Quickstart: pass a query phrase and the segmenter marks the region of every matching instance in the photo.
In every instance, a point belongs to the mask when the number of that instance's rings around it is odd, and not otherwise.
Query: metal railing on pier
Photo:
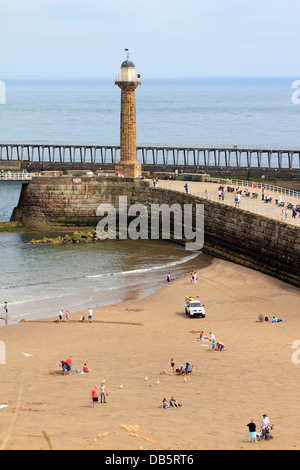
[[[300,213],[298,212],[296,217],[292,217],[292,214],[290,210],[286,211],[287,207],[286,205],[285,208],[275,205],[275,200],[271,203],[266,203],[260,199],[250,199],[242,194],[240,199],[240,203],[236,206],[235,193],[225,193],[224,199],[220,198],[218,193],[217,185],[214,193],[210,187],[211,183],[209,183],[205,186],[210,190],[205,189],[202,191],[197,190],[193,185],[188,182],[188,194],[194,196],[236,208],[236,210],[243,210],[290,224],[300,227]],[[157,187],[174,191],[185,192],[184,186],[186,182],[181,180],[181,185],[177,182],[165,180],[160,180]],[[295,202],[291,200],[296,207],[298,202],[296,198]],[[253,188],[252,190],[254,193],[257,188]]]
[[[143,165],[156,166],[161,165],[166,167],[179,166],[194,168],[223,168],[232,169],[236,168],[280,170],[300,170],[300,147],[288,147],[221,145],[178,145],[156,144],[137,144],[137,158]],[[56,163],[65,164],[72,164],[79,163],[97,165],[115,164],[120,160],[120,144],[75,143],[59,142],[0,142],[0,161],[19,161],[26,164],[30,163],[49,164],[54,167]]]
[[[34,173],[18,172],[9,172],[11,171],[7,172],[0,173],[0,181],[19,181],[21,182],[26,181],[30,182],[31,180],[35,175]]]

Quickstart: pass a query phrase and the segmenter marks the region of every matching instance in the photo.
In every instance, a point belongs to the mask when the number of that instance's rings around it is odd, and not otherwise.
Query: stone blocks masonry
[[[129,205],[140,203],[147,206],[150,214],[151,204],[192,204],[195,208],[197,204],[203,204],[205,216],[204,226],[205,230],[205,243],[202,251],[213,256],[237,263],[262,272],[296,286],[300,288],[300,233],[297,227],[243,210],[182,193],[153,187],[147,182],[125,178],[83,177],[80,184],[74,184],[72,177],[50,178],[38,177],[33,179],[31,183],[23,186],[18,205],[14,210],[12,220],[21,222],[24,226],[38,230],[56,229],[61,231],[65,229],[64,223],[71,221],[97,225],[96,209],[101,203],[108,203],[117,208],[119,196],[127,196]]]

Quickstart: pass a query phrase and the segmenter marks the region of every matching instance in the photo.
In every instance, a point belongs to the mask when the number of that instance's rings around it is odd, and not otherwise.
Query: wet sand
[[[53,449],[159,450],[234,449],[299,449],[300,419],[299,394],[299,370],[297,349],[293,349],[293,343],[300,339],[300,290],[262,274],[221,260],[214,260],[212,264],[199,272],[197,285],[191,285],[188,272],[186,278],[172,282],[145,299],[128,301],[121,304],[94,309],[93,323],[78,321],[84,312],[71,313],[70,322],[58,323],[56,319],[25,322],[0,328],[1,339],[6,345],[6,364],[1,366],[0,404],[8,404],[8,408],[0,409],[0,449],[48,449],[50,444]],[[274,425],[274,440],[255,443],[249,442],[247,424],[252,418],[258,426],[263,413],[267,414]],[[206,319],[189,319],[184,312],[185,295],[199,295],[206,307]],[[92,371],[86,375],[75,374],[63,376],[59,363],[71,355],[75,369],[81,369],[85,362]],[[93,408],[90,395],[95,384],[99,387],[104,378],[108,395],[106,404],[99,403]],[[207,336],[212,331],[227,349],[221,352],[211,350],[211,343],[196,341],[202,329]],[[173,357],[176,367],[187,362],[193,365],[193,372],[184,382],[184,377],[170,374],[170,361]],[[179,408],[164,411],[161,406],[163,397],[169,399],[173,395],[183,406]],[[272,318],[274,314],[285,321],[277,324],[258,322],[259,313]]]

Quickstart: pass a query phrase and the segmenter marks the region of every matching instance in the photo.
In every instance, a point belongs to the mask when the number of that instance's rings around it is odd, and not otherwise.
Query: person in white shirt
[[[211,332],[210,333],[210,339],[213,343],[214,342],[216,338],[215,339],[215,335]]]
[[[261,420],[261,428],[264,429],[269,428],[267,427],[271,424],[270,423],[269,419],[266,414],[264,414]]]
[[[104,382],[101,382],[100,391],[101,403],[106,403],[106,399],[105,386]]]
[[[91,307],[89,310],[88,320],[91,322],[92,321],[93,311]]]

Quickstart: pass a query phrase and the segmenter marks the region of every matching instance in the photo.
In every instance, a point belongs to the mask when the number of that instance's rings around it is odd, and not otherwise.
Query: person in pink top
[[[95,385],[96,386],[92,389],[91,394],[93,405],[94,408],[97,402],[98,404],[99,399],[99,395],[97,386]]]

